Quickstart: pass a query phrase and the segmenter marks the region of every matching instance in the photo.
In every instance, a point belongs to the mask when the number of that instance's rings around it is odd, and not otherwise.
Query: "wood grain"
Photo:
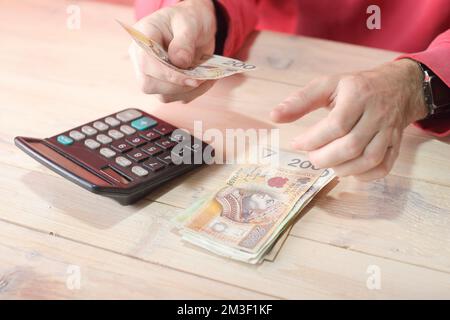
[[[13,225],[8,223],[0,222],[0,227],[2,231],[0,235],[0,299],[149,299],[179,299],[183,298],[202,299],[228,299],[238,297],[242,299],[269,299],[274,297],[261,294],[164,267],[78,243],[61,238],[53,234],[45,234]],[[79,286],[73,277],[79,275]]]

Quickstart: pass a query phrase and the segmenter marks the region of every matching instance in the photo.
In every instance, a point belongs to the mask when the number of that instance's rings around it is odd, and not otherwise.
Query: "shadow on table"
[[[25,186],[45,201],[48,207],[48,214],[49,218],[57,214],[62,213],[99,229],[107,229],[112,227],[123,220],[128,218],[139,210],[148,205],[148,201],[142,201],[134,206],[123,206],[111,199],[94,194],[61,177],[35,171],[31,171],[24,175],[21,179]]]
[[[435,206],[431,203],[427,202],[421,194],[415,191],[411,190],[411,185],[412,179],[407,177],[412,174],[412,168],[414,167],[418,149],[421,144],[429,140],[428,137],[420,137],[408,135],[403,138],[400,155],[405,160],[401,163],[397,161],[396,166],[403,165],[401,175],[390,174],[384,178],[369,182],[360,182],[352,178],[347,178],[341,179],[340,183],[332,195],[322,195],[316,199],[314,203],[328,214],[346,219],[377,219],[392,220],[398,218],[401,214],[415,210],[438,213],[442,212],[441,208]]]

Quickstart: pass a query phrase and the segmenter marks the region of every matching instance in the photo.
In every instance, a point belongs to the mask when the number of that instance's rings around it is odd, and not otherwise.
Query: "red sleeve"
[[[449,88],[450,86],[450,29],[449,29],[437,37],[426,50],[418,53],[406,54],[399,57],[400,58],[410,58],[422,63],[432,70]],[[439,118],[423,120],[416,122],[415,125],[435,136],[442,137],[450,135],[450,114],[442,114]]]
[[[257,7],[259,0],[217,0],[223,9],[226,19],[228,27],[227,34],[227,38],[225,41],[223,54],[226,56],[230,56],[236,53],[243,44],[246,38],[255,28],[257,21]],[[180,0],[135,0],[135,13],[137,20],[163,7],[170,6],[176,4]]]
[[[224,56],[230,56],[236,53],[243,44],[246,38],[255,28],[257,21],[257,10],[258,0],[217,0],[223,8],[227,19],[228,27],[227,38],[224,47]]]

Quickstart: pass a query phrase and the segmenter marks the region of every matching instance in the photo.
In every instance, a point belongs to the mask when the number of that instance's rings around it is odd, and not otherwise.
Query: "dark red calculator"
[[[212,149],[209,145],[166,122],[154,116],[137,109],[127,109],[85,124],[49,138],[43,139],[20,137],[15,137],[15,143],[19,148],[38,161],[69,180],[92,192],[113,198],[123,205],[128,205],[138,200],[163,183],[195,168],[205,163],[204,152],[206,148]],[[213,151],[208,153],[212,157]]]

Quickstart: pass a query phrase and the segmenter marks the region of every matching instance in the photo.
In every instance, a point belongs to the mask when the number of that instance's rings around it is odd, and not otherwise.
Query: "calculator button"
[[[136,131],[135,129],[127,125],[123,125],[120,127],[120,131],[121,131],[127,135],[130,135],[135,133]]]
[[[153,129],[153,130],[162,135],[166,135],[172,133],[175,129],[175,127],[165,124],[161,124],[157,126]]]
[[[126,158],[122,156],[120,156],[115,159],[115,161],[116,163],[123,167],[126,167],[132,164],[132,162]]]
[[[157,121],[151,118],[147,117],[142,117],[131,122],[131,126],[135,128],[140,131],[145,130],[157,124]]]
[[[85,145],[86,146],[91,149],[96,149],[96,148],[100,147],[100,143],[99,143],[96,141],[92,139],[86,139],[84,143]]]
[[[162,152],[163,150],[162,148],[158,146],[151,143],[142,148],[143,151],[152,156],[156,155]]]
[[[73,139],[65,135],[60,135],[57,137],[57,141],[61,144],[66,145],[71,145],[73,143]]]
[[[125,110],[116,114],[116,118],[122,121],[123,122],[127,122],[138,118],[142,116],[142,113],[137,110],[133,109],[129,109]]]
[[[157,133],[153,131],[150,131],[146,132],[140,133],[141,137],[149,141],[153,141],[158,139],[159,137],[160,139],[160,134]]]
[[[108,136],[104,134],[99,134],[98,136],[97,134],[96,140],[102,143],[103,144],[108,144],[112,142],[112,138],[111,138]]]
[[[170,140],[174,141],[175,142],[179,142],[177,143],[184,141],[186,139],[186,135],[179,133],[175,133],[170,136]]]
[[[201,144],[197,143],[193,143],[189,148],[187,145],[187,148],[191,150],[193,152],[197,152],[202,150],[201,148]]]
[[[125,139],[127,142],[136,147],[140,146],[148,142],[141,137],[137,135],[133,135]]]
[[[115,140],[119,139],[124,137],[124,134],[121,132],[115,129],[112,129],[108,131],[108,135],[114,139]]]
[[[129,144],[123,141],[117,141],[111,144],[111,148],[119,152],[123,153],[128,151],[132,149],[133,147]]]
[[[134,150],[128,153],[127,154],[128,157],[137,162],[140,162],[145,160],[148,159],[148,155],[143,152],[144,151],[138,150]]]
[[[72,130],[71,132],[70,130],[69,136],[74,139],[74,140],[79,141],[85,138],[86,137],[85,134],[82,133],[77,130]]]
[[[111,117],[108,117],[103,120],[109,125],[109,126],[114,127],[120,124],[121,122],[115,118]]]
[[[96,134],[97,132],[98,131],[90,126],[86,125],[81,128],[81,131],[88,136],[91,136]]]
[[[177,152],[171,151],[171,158],[173,163],[180,164],[184,162],[185,161],[184,156],[185,149],[181,149]],[[188,160],[187,158],[186,160]]]
[[[153,159],[148,160],[143,163],[143,165],[147,167],[152,171],[154,172],[159,170],[165,167],[164,166],[164,165],[155,159],[151,158]]]
[[[100,121],[96,121],[93,123],[93,127],[100,131],[103,131],[108,129],[109,127],[108,125]]]
[[[166,150],[171,148],[176,145],[176,143],[172,141],[165,138],[163,138],[155,142],[157,145]]]
[[[132,172],[138,176],[143,177],[141,176],[146,176],[148,173],[149,172],[145,169],[139,166],[133,166],[131,170]]]
[[[100,149],[100,154],[107,158],[110,158],[116,155],[116,152],[108,148],[105,147]]]
[[[157,159],[166,164],[169,165],[172,163],[172,157],[171,152],[164,152],[164,153],[158,156],[157,155]]]

